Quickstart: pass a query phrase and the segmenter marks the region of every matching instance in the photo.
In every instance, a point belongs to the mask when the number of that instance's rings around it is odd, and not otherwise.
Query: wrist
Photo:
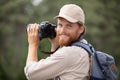
[[[29,44],[29,47],[32,48],[38,48],[39,45],[35,44]]]
[[[51,44],[51,51],[55,51],[59,46],[55,44]]]
[[[37,53],[37,46],[33,45],[29,45],[28,48],[28,52],[27,63],[31,62],[32,61],[36,61],[37,63],[38,60],[37,56],[38,58]]]

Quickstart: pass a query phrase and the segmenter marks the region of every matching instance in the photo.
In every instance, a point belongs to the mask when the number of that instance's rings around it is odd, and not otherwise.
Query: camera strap
[[[59,47],[54,51],[46,51],[40,50],[40,52],[47,54],[52,54],[58,50],[59,48]]]

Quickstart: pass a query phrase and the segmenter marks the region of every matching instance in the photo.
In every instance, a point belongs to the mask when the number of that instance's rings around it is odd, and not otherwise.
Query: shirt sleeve
[[[65,70],[68,65],[69,67],[69,61],[70,63],[69,56],[65,53],[68,53],[68,50],[62,49],[60,49],[57,51],[49,57],[45,58],[47,59],[42,59],[38,62],[31,62],[26,65],[24,69],[25,71],[26,76],[28,80],[37,80],[41,79],[39,80],[44,80],[56,77],[56,76],[61,74],[64,73]]]

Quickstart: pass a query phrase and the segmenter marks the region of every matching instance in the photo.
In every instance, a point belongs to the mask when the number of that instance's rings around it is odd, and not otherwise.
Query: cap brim
[[[57,15],[59,16],[55,16],[55,18],[63,18],[72,23],[75,23],[79,21],[77,20],[65,15]]]

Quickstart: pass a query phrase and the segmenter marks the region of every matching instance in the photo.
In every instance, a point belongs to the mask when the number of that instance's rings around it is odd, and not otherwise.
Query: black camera
[[[45,22],[41,22],[39,28],[39,37],[40,39],[47,38],[52,38],[56,37],[56,32],[55,31],[56,25],[53,24],[48,22],[49,21],[43,21]]]
[[[55,31],[56,25],[53,24],[48,22],[49,21],[44,21],[40,23],[38,32],[39,34],[39,39],[48,38],[52,38],[56,37],[56,32]],[[28,28],[30,25],[29,23]]]

